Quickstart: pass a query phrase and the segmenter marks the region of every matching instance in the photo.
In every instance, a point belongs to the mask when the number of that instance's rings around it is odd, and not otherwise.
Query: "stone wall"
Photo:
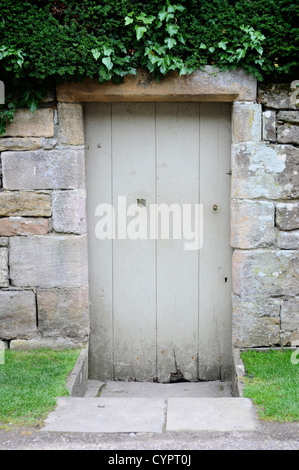
[[[237,347],[284,346],[299,345],[299,215],[299,112],[293,99],[294,89],[289,84],[285,85],[260,86],[256,104],[236,103],[234,115],[238,118],[241,114],[246,122],[251,121],[253,125],[243,127],[239,124],[233,136],[232,159],[232,196],[231,209],[232,223],[231,244],[235,248],[233,256],[233,344]]]
[[[53,93],[49,93],[41,108],[33,114],[29,110],[19,109],[12,123],[8,125],[6,133],[0,140],[1,177],[0,182],[0,339],[13,349],[44,347],[60,348],[80,346],[87,341],[89,332],[86,209],[83,109],[80,104],[57,104]]]
[[[34,114],[27,110],[19,110],[13,123],[8,125],[6,134],[0,140],[0,341],[12,348],[27,348],[45,346],[55,348],[80,346],[88,340],[89,330],[88,303],[88,272],[83,108],[82,104],[57,102],[54,94],[50,92],[48,97]],[[231,211],[231,244],[234,249],[233,258],[233,345],[238,348],[299,345],[298,323],[299,299],[299,157],[298,110],[290,98],[293,91],[288,84],[260,88],[256,101],[242,101],[241,94],[232,106],[232,188]]]

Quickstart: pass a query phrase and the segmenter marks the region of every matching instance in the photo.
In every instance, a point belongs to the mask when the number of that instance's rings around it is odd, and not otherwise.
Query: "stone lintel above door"
[[[230,71],[222,71],[212,66],[206,66],[204,70],[198,70],[187,76],[180,76],[176,73],[170,73],[164,78],[157,82],[145,71],[141,70],[135,75],[126,76],[123,84],[113,84],[111,81],[101,84],[95,79],[88,78],[81,82],[64,83],[57,86],[57,98],[59,102],[73,103],[86,102],[102,102],[169,101],[222,102],[244,101],[255,102],[257,93],[257,83],[255,78],[241,69]]]

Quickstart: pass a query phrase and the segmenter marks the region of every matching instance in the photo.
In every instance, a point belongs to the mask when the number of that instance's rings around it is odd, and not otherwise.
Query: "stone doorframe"
[[[255,78],[240,70],[219,72],[213,67],[206,67],[205,71],[196,71],[191,76],[179,77],[173,73],[158,83],[144,72],[125,78],[124,85],[100,84],[95,80],[87,79],[81,83],[67,83],[57,86],[56,94],[48,97],[34,115],[24,110],[18,111],[14,122],[8,125],[6,134],[0,141],[2,172],[2,189],[0,193],[0,302],[3,312],[1,339],[8,342],[12,348],[77,346],[88,342],[89,333],[88,312],[88,270],[86,208],[86,182],[84,176],[84,102],[176,101],[232,102],[231,215],[231,245],[233,249],[233,347],[256,347],[295,344],[297,333],[288,328],[288,318],[297,313],[299,287],[298,272],[298,252],[286,236],[287,215],[292,208],[289,200],[298,198],[298,178],[295,167],[298,149],[291,145],[274,143],[269,136],[274,131],[269,116],[257,101],[257,84]]]
[[[232,149],[231,170],[232,174],[231,197],[231,245],[234,250],[232,262],[233,284],[233,347],[251,347],[270,346],[290,344],[294,338],[291,332],[285,331],[281,320],[284,310],[295,310],[298,298],[292,297],[298,293],[298,268],[297,251],[286,250],[281,240],[283,232],[277,233],[276,222],[277,201],[291,198],[296,184],[296,174],[292,175],[295,149],[287,145],[274,145],[269,134],[275,132],[275,123],[271,122],[267,113],[262,113],[262,105],[257,102],[257,83],[255,78],[247,74],[242,70],[220,72],[209,66],[203,71],[196,71],[190,76],[180,77],[176,74],[171,74],[159,82],[155,82],[146,72],[139,72],[137,76],[128,76],[122,85],[100,84],[96,81],[88,79],[82,83],[64,84],[57,87],[57,98],[63,107],[79,106],[71,103],[98,102],[173,101],[224,102],[232,102]]]

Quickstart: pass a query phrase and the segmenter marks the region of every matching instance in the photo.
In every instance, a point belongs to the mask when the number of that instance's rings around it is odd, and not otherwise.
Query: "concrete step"
[[[112,381],[102,382],[94,380],[89,380],[87,386],[85,397],[100,397],[111,398],[115,397],[138,398],[163,398],[165,399],[175,397],[179,398],[188,397],[207,397],[211,398],[222,397],[232,397],[232,389],[231,382],[214,381],[204,382],[192,382],[170,383],[165,384],[159,383],[137,382],[132,382]]]
[[[154,433],[188,431],[252,431],[258,428],[258,421],[253,404],[249,399],[232,397],[230,384],[220,382],[211,382],[164,384],[125,382],[110,382],[104,383],[92,381],[87,389],[86,396],[81,398],[73,397],[64,397],[58,398],[56,409],[47,417],[43,431],[102,433]]]

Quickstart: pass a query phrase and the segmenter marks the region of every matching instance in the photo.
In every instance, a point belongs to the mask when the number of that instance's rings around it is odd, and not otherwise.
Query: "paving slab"
[[[167,418],[166,431],[219,431],[223,432],[228,431],[252,431],[257,429],[258,425],[258,420],[256,416],[254,406],[250,399],[234,397],[210,398],[194,398],[168,398]]]
[[[57,407],[48,417],[45,422],[45,426],[42,431],[70,432],[109,433],[128,433],[132,432],[141,433],[158,433],[162,432],[165,418],[165,412],[166,404],[164,399],[156,398],[147,399],[145,398],[110,398],[62,397],[57,399]]]
[[[94,433],[161,433],[166,431],[182,432],[217,431],[255,431],[258,427],[258,421],[253,403],[249,399],[232,397],[231,383],[218,381],[206,382],[165,384],[133,382],[102,382],[94,380],[89,380],[84,397],[58,397],[56,409],[46,419],[43,431]]]

